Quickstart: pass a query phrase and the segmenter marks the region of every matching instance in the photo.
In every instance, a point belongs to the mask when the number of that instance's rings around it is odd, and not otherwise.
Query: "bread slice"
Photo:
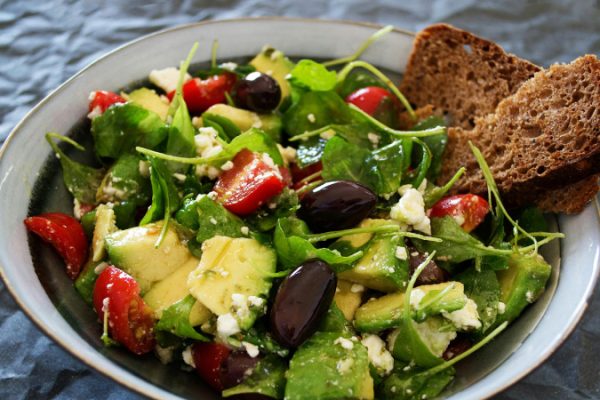
[[[536,73],[533,78],[522,84],[515,94],[506,98],[499,103],[495,112],[477,120],[475,128],[470,131],[459,128],[450,128],[447,151],[440,180],[445,181],[462,165],[469,169],[465,179],[460,180],[453,190],[457,192],[485,193],[485,183],[468,146],[468,141],[472,141],[482,152],[489,164],[500,190],[511,205],[518,206],[533,202],[546,207],[560,189],[572,184],[578,185],[566,192],[576,191],[581,202],[581,192],[592,193],[598,188],[597,182],[589,177],[600,172],[600,62],[594,55],[586,55],[567,65],[555,65],[546,70]],[[577,206],[565,210],[582,208]]]
[[[507,53],[499,46],[492,42],[446,24],[435,24],[417,34],[405,73],[399,88],[410,102],[418,106],[430,104],[448,114],[451,125],[469,129],[474,127],[475,119],[494,112],[499,102],[515,92],[523,82],[532,77],[541,68],[529,62]]]

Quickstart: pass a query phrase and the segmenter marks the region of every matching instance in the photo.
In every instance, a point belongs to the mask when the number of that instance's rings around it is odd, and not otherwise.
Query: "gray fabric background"
[[[600,53],[600,0],[509,1],[443,0],[428,1],[364,0],[318,2],[309,0],[248,0],[151,2],[132,0],[119,2],[103,1],[4,1],[0,1],[0,141],[4,138],[29,109],[60,84],[90,62],[110,50],[142,35],[179,24],[209,19],[270,15],[348,19],[389,24],[416,31],[434,22],[445,21],[496,41],[510,51],[544,66],[554,62],[566,62],[584,53]],[[18,309],[2,283],[0,283],[0,399],[135,399],[140,398],[93,371],[66,353],[38,331]],[[542,366],[496,399],[599,399],[600,394],[600,295],[597,293],[578,328],[565,344]]]

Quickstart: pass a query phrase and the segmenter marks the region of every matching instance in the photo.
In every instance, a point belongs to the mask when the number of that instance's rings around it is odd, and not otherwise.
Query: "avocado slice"
[[[408,280],[408,260],[402,260],[396,256],[398,247],[405,247],[404,241],[402,237],[393,235],[374,235],[370,241],[363,257],[349,270],[341,272],[338,276],[338,278],[361,284],[369,288],[385,292],[394,292],[406,287]],[[378,219],[380,220],[368,220],[361,224],[361,226],[374,226],[395,223],[388,220]],[[339,240],[346,240],[350,243],[357,244],[363,243],[367,236],[363,236],[356,238],[345,238],[343,237]]]
[[[205,241],[202,246],[202,255],[199,265],[188,275],[187,286],[190,293],[213,313],[219,316],[231,313],[236,318],[241,329],[245,330],[250,328],[259,314],[265,313],[262,305],[252,306],[252,297],[266,299],[272,284],[270,275],[276,271],[276,256],[274,251],[254,239],[246,238],[233,238],[222,236],[216,236]],[[239,304],[241,298],[247,305]]]
[[[337,285],[334,297],[334,301],[345,317],[347,321],[352,321],[355,313],[362,301],[362,295],[365,288],[360,286],[362,285],[339,279]]]
[[[413,320],[404,320],[400,327],[394,330],[388,337],[388,344],[393,357],[408,362],[413,362],[417,365],[423,367],[431,367],[443,363],[442,356],[448,345],[457,335],[452,325],[439,316],[433,316],[420,323]]]
[[[156,249],[155,245],[162,229],[162,222],[158,222],[111,233],[105,237],[105,243],[109,258],[112,263],[134,277],[140,286],[141,292],[146,293],[152,285],[166,278],[187,262],[192,256],[186,245],[181,242],[176,231],[171,225],[168,229],[160,246]]]
[[[242,133],[252,128],[257,128],[262,130],[268,135],[279,143],[281,134],[282,124],[281,118],[275,114],[258,114],[254,112],[235,107],[225,104],[215,104],[205,111],[203,115],[215,115],[229,119],[234,124],[239,128]]]
[[[96,208],[94,230],[93,230],[91,250],[92,248],[92,261],[97,262],[103,260],[106,255],[104,238],[117,230],[116,223],[116,218],[113,209],[103,204],[101,204]]]
[[[190,294],[187,285],[188,275],[199,265],[199,260],[192,256],[188,261],[167,277],[152,286],[152,288],[142,297],[148,306],[153,309],[154,313],[156,319],[160,319],[164,310],[183,299]],[[212,313],[197,300],[192,307],[189,318],[191,325],[194,326],[200,325],[207,321],[211,318]]]
[[[286,78],[294,67],[294,63],[287,58],[282,52],[269,46],[265,46],[260,53],[253,58],[249,63],[251,65],[258,71],[268,75],[275,79],[279,85],[281,90],[281,99],[279,105],[280,108],[283,103],[287,101],[291,92],[290,84],[288,82]]]
[[[503,313],[498,312],[494,326],[498,326],[505,321],[511,321],[519,316],[526,306],[536,301],[545,290],[545,286],[551,274],[551,267],[539,254],[533,255],[529,255],[513,254],[509,260],[509,268],[497,271],[497,276],[500,284],[501,294],[501,300],[505,305]]]
[[[418,298],[418,309],[413,311],[413,317],[421,320],[431,315],[435,315],[445,312],[452,312],[463,308],[468,299],[464,293],[464,288],[461,282],[445,282],[440,284],[422,285],[414,288],[411,297],[414,303]],[[370,301],[363,305],[356,311],[354,325],[359,332],[378,332],[390,328],[399,326],[403,316],[403,311],[405,294],[400,292],[386,295]]]
[[[130,101],[144,108],[157,114],[161,119],[165,122],[168,114],[169,107],[169,103],[165,101],[153,90],[146,88],[140,88],[128,94],[126,94],[126,98]]]
[[[95,283],[99,275],[96,272],[96,268],[102,261],[93,261],[91,256],[87,261],[79,275],[75,281],[74,285],[76,290],[81,296],[87,304],[92,305],[93,301],[93,294]]]
[[[287,382],[285,390],[285,398],[289,400],[322,399],[374,399],[373,381],[370,374],[367,349],[361,343],[342,336],[338,333],[328,332],[317,332],[307,341],[299,347],[292,357],[287,375]]]

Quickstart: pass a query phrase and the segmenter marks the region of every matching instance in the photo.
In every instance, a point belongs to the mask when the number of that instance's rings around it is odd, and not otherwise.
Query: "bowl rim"
[[[335,24],[364,27],[379,29],[385,26],[378,23],[341,19],[305,18],[281,16],[256,16],[198,21],[169,27],[144,35],[120,45],[110,51],[103,53],[70,77],[49,93],[24,115],[10,132],[0,149],[0,159],[1,161],[14,137],[29,118],[41,109],[58,93],[67,89],[74,80],[98,63],[138,43],[168,33],[208,25],[220,25],[234,23],[260,21],[285,21],[311,23]],[[114,381],[132,392],[152,398],[160,399],[166,397],[179,399],[179,396],[138,376],[135,377],[148,385],[140,385],[134,380],[130,380],[120,374],[118,370],[95,365],[91,359],[72,348],[60,335],[47,328],[43,321],[37,317],[35,312],[30,309],[23,303],[7,277],[4,264],[0,263],[0,275],[9,293],[20,309],[39,330],[72,356],[93,370]],[[486,394],[486,398],[498,394],[530,374],[560,348],[574,331],[588,307],[592,295],[600,274],[600,257],[592,261],[597,272],[585,287],[584,294],[580,299],[576,314],[572,315],[562,334],[549,343],[544,352],[538,356],[535,362],[510,379],[499,384],[491,391]],[[395,27],[391,30],[399,34],[414,37],[415,33],[409,30]],[[600,203],[597,196],[594,201],[597,214],[600,219]],[[557,218],[557,224],[560,232],[561,218]],[[524,342],[529,337],[530,333],[525,337]],[[112,364],[121,369],[120,365]]]

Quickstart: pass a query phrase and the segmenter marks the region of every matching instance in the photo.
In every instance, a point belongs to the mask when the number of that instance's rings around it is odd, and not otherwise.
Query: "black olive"
[[[333,300],[337,283],[336,275],[326,263],[318,260],[304,262],[287,276],[279,287],[272,307],[270,311],[270,328],[273,336],[281,345],[292,348],[296,348],[315,332],[320,322],[327,312]]]
[[[281,89],[277,81],[270,76],[259,72],[253,72],[237,82],[235,89],[235,102],[237,106],[254,111],[259,113],[273,111],[278,105],[281,98]]]
[[[445,282],[449,280],[449,276],[447,272],[438,266],[432,259],[425,267],[416,280],[417,285],[435,284]],[[419,265],[425,261],[427,257],[425,254],[419,252],[416,248],[410,246],[408,247],[409,257],[409,263],[410,275],[412,275]]]
[[[301,201],[301,206],[297,213],[298,217],[306,222],[310,229],[316,233],[350,228],[359,224],[375,208],[377,199],[375,194],[365,186],[351,181],[329,181],[318,186],[305,194]]]
[[[233,387],[241,383],[255,368],[260,358],[258,357],[250,357],[246,351],[236,351],[231,353],[230,353],[221,366],[220,370],[221,382],[224,389]]]

